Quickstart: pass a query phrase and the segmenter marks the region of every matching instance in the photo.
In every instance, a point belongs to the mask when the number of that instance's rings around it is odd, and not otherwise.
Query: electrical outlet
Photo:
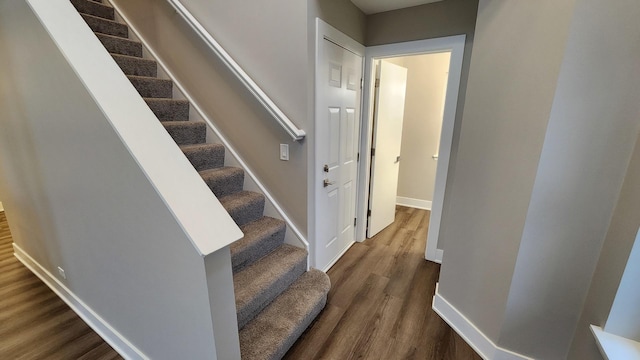
[[[287,144],[280,144],[280,160],[287,161],[289,160],[289,145]]]
[[[58,272],[61,278],[66,280],[66,276],[65,271],[63,268],[59,267],[58,268],[57,267],[58,271]]]

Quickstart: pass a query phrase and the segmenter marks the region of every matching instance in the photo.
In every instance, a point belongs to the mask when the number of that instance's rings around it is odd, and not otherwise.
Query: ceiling
[[[430,3],[437,2],[443,0],[350,0],[367,15],[382,12],[398,9],[410,7]]]

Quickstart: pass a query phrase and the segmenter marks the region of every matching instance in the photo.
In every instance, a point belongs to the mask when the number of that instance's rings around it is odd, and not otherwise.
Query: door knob
[[[327,187],[331,185],[334,185],[335,183],[336,182],[332,182],[328,179],[324,179],[323,183],[323,187]]]

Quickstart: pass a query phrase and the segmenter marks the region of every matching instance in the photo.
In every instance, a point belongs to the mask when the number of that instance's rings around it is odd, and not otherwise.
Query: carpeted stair
[[[173,99],[173,83],[169,80],[157,78],[157,63],[152,59],[143,59],[142,43],[128,39],[129,26],[116,22],[113,8],[100,2],[89,0],[70,0],[73,4],[159,120],[209,187],[242,230],[245,236],[231,245],[231,252],[241,352],[243,359],[281,359],[297,339],[324,307],[330,286],[329,278],[323,272],[316,270],[307,271],[307,251],[284,243],[286,224],[281,220],[264,216],[265,197],[261,194],[243,190],[245,172],[239,168],[224,166],[225,149],[223,145],[206,143],[206,123],[189,121],[189,101]]]

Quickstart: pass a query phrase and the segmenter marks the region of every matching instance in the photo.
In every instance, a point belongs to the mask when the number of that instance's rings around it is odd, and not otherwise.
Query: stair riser
[[[179,127],[174,126],[170,127],[165,127],[167,131],[174,140],[178,145],[185,145],[196,144],[205,142],[206,138],[206,127],[200,127],[196,128],[190,127]]]
[[[110,7],[99,4],[93,1],[81,0],[71,0],[71,2],[74,6],[79,12],[111,20],[114,20],[115,16],[114,9]]]
[[[220,147],[200,149],[189,151],[184,151],[185,155],[197,171],[201,171],[209,169],[218,168],[224,166],[225,148],[221,146]]]
[[[128,37],[128,28],[126,25],[107,21],[103,19],[87,16],[81,14],[85,21],[94,32],[96,32],[116,36],[126,38]]]
[[[301,275],[306,271],[306,257],[292,267],[285,275],[281,276],[267,289],[258,297],[242,309],[238,309],[238,329],[242,329],[245,325],[257,315],[279,295],[284,291]]]
[[[152,78],[146,78],[130,77],[129,79],[133,85],[142,97],[147,98],[171,98],[173,91],[173,85],[171,81],[167,80]]]
[[[238,171],[223,177],[209,178],[205,178],[205,181],[211,190],[218,198],[238,192],[243,190],[244,178],[244,172]]]
[[[132,41],[125,39],[117,38],[96,33],[97,36],[109,53],[125,55],[137,57],[142,57],[142,44],[137,42]]]
[[[265,201],[263,196],[261,199],[255,200],[251,202],[246,203],[234,209],[228,211],[230,215],[237,225],[241,226],[262,217],[264,211],[264,207]]]
[[[160,121],[184,121],[189,119],[189,103],[184,101],[177,101],[173,100],[171,101],[147,101],[148,104],[153,113],[157,116]]]
[[[282,225],[276,232],[269,234],[261,239],[250,247],[248,247],[241,252],[232,254],[232,264],[233,272],[236,273],[273,251],[283,243],[286,230],[286,226]]]
[[[142,59],[125,57],[114,55],[113,57],[116,62],[126,75],[153,77],[157,77],[157,63],[154,61],[146,60]]]

